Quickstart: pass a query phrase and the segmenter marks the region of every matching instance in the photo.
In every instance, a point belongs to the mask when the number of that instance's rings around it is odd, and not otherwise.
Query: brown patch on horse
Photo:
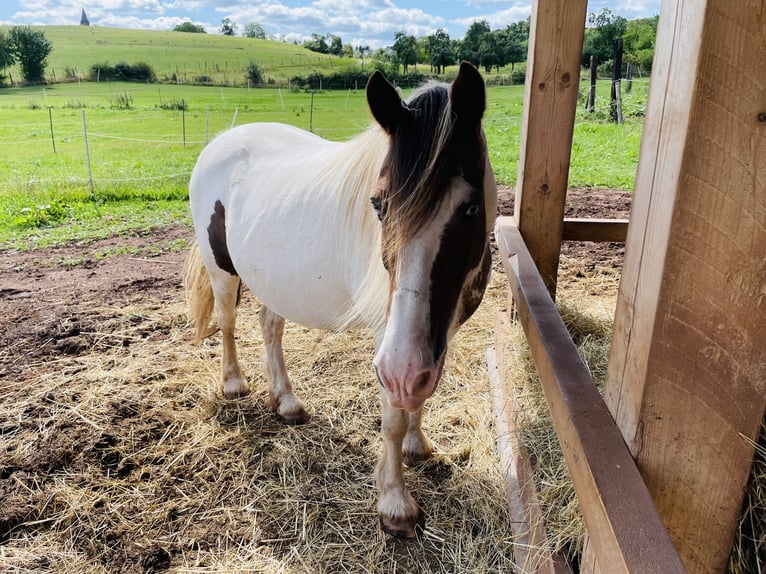
[[[471,281],[464,286],[461,296],[461,314],[459,318],[459,324],[462,325],[471,317],[478,307],[482,300],[488,283],[491,270],[491,251],[487,243],[481,265]]]
[[[226,237],[225,209],[220,200],[217,200],[214,207],[214,213],[211,215],[210,224],[207,228],[209,243],[214,256],[215,261],[219,268],[234,276],[238,275],[233,265],[228,248]]]

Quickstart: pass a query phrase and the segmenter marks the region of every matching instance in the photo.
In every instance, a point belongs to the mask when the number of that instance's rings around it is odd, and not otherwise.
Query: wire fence
[[[257,121],[277,121],[306,129],[330,140],[346,140],[364,130],[371,122],[363,90],[317,93],[300,91],[153,86],[116,84],[110,87],[83,84],[69,89],[48,88],[26,93],[14,102],[0,98],[0,194],[37,195],[79,188],[96,194],[116,188],[130,188],[137,193],[170,192],[176,196],[185,193],[187,182],[200,151],[218,133],[236,125]],[[491,89],[485,123],[496,173],[509,182],[514,178],[515,168],[510,163],[508,143],[520,139],[522,88],[496,87]],[[598,85],[595,111],[589,115],[585,110],[586,83],[581,84],[582,99],[578,109],[578,121],[609,121],[609,81],[602,81]],[[630,93],[623,80],[623,112],[628,117],[640,118],[644,115],[648,79],[635,79]],[[135,101],[123,109],[115,109],[109,102],[122,91]]]

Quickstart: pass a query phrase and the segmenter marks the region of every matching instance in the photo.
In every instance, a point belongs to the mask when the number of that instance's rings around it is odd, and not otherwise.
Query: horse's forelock
[[[482,141],[477,130],[475,143],[468,141],[457,142],[454,137],[455,123],[449,99],[448,84],[429,83],[414,93],[407,102],[411,115],[411,121],[394,135],[383,168],[386,184],[379,189],[382,199],[386,202],[391,224],[384,240],[384,251],[394,254],[415,235],[434,215],[440,206],[447,180],[458,175],[458,163],[459,155],[465,153],[476,153],[476,163],[483,168],[484,162]]]

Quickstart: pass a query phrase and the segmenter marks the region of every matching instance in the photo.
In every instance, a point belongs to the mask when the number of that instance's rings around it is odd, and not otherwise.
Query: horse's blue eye
[[[477,204],[473,204],[468,207],[465,213],[466,217],[475,217],[478,213],[479,209],[479,205]]]

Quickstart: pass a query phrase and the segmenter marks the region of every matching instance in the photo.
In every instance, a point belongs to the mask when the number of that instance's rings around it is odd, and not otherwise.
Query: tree
[[[329,52],[329,47],[324,36],[316,33],[312,33],[311,40],[304,40],[303,46],[308,49],[315,52],[326,54]]]
[[[191,21],[187,21],[175,26],[172,31],[184,32],[191,33],[207,33],[202,25],[194,25]]]
[[[220,25],[219,30],[223,35],[232,36],[236,35],[237,24],[233,22],[227,17],[222,20]]]
[[[42,31],[34,30],[29,26],[10,28],[9,39],[13,56],[18,63],[25,80],[32,82],[43,81],[44,73],[46,66],[46,59],[54,48]]]
[[[508,25],[505,30],[504,39],[504,45],[505,55],[504,59],[505,63],[510,63],[513,72],[515,64],[526,61],[528,48],[529,28],[529,20],[522,20]]]
[[[417,64],[417,40],[414,36],[408,35],[403,31],[399,31],[394,34],[394,43],[392,48],[396,55],[399,64],[403,66],[403,70],[405,74],[408,72],[408,66],[411,64]]]
[[[490,73],[493,67],[501,67],[504,63],[499,45],[498,38],[499,34],[495,31],[488,34],[484,35],[480,43],[479,50],[479,64],[484,67],[486,73]]]
[[[458,56],[459,59],[468,61],[478,67],[482,61],[480,55],[482,42],[486,36],[491,33],[490,26],[486,20],[482,20],[473,22],[467,31],[462,42],[461,41]]]
[[[627,20],[621,16],[614,15],[608,7],[604,7],[600,13],[589,13],[588,18],[588,27],[585,31],[582,59],[583,66],[589,65],[590,57],[595,56],[600,63],[612,60],[614,40],[624,35],[627,27]]]
[[[330,41],[328,49],[328,53],[340,57],[344,56],[344,50],[342,40],[340,37],[332,34],[328,34],[327,36]]]
[[[647,73],[651,70],[656,40],[657,25],[659,17],[655,17],[628,21],[625,32],[623,36],[624,44],[625,61],[636,64]]]
[[[9,37],[0,29],[0,71],[15,64],[15,58],[13,52],[13,48]]]
[[[258,22],[252,22],[245,25],[243,33],[245,37],[257,39],[267,39],[267,34],[264,28]]]
[[[425,38],[425,44],[429,62],[432,70],[439,74],[444,73],[445,66],[454,65],[456,58],[453,44],[447,32],[444,29],[438,28],[435,33]]]

